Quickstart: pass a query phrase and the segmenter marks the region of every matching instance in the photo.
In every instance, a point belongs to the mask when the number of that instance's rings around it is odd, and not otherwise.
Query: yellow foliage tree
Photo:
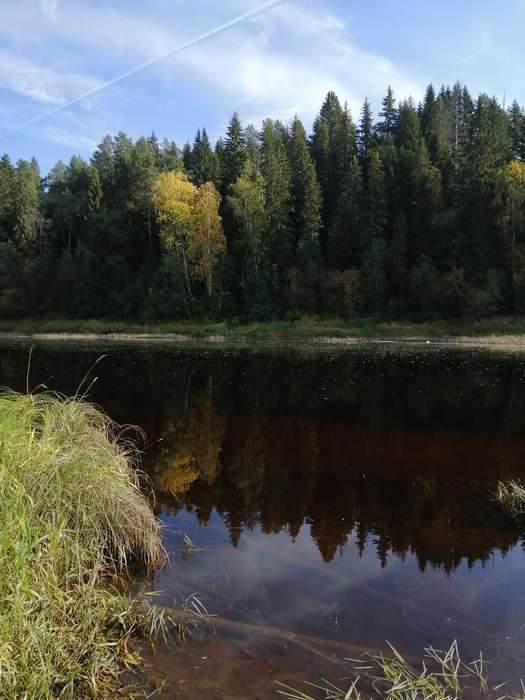
[[[220,197],[213,183],[207,182],[200,187],[194,202],[191,235],[189,239],[189,254],[194,264],[196,276],[206,284],[208,295],[212,293],[213,272],[219,259],[224,253],[226,249],[226,243],[219,211]]]
[[[188,240],[191,234],[194,205],[197,194],[197,188],[191,183],[183,172],[177,171],[167,171],[159,174],[152,185],[152,200],[158,219],[163,225],[162,231],[163,241],[166,247],[173,246],[181,256],[185,278],[187,290],[191,297],[191,288],[189,279],[188,260]]]
[[[213,272],[220,256],[226,251],[226,244],[219,209],[220,197],[212,182],[208,182],[199,187],[194,186],[185,174],[179,171],[169,171],[159,175],[153,184],[152,201],[159,220],[163,225],[163,241],[166,246],[173,246],[181,255],[188,293],[191,294],[189,275],[189,267],[191,263],[196,278],[205,282],[208,294],[212,293]]]

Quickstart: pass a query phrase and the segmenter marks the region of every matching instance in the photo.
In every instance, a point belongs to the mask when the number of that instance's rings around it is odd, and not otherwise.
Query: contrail
[[[11,133],[17,133],[58,113],[75,105],[115,84],[148,68],[175,56],[188,49],[220,33],[260,14],[286,1],[287,0],[270,0],[255,8],[243,13],[220,25],[186,42],[165,55],[147,61],[80,95],[68,102],[46,112],[30,120]]]

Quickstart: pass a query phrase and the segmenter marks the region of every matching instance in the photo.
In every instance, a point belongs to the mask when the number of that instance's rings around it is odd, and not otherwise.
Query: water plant
[[[319,684],[305,683],[313,690],[305,692],[280,683],[277,693],[291,700],[361,700],[365,698],[375,700],[460,700],[467,697],[510,698],[505,691],[505,684],[490,686],[483,657],[468,663],[461,659],[457,641],[454,641],[447,651],[440,651],[431,646],[424,649],[424,658],[419,668],[415,667],[392,646],[388,655],[367,652],[359,659],[347,659],[353,664],[352,678],[346,679],[345,687],[324,680]]]
[[[139,635],[153,636],[164,628],[164,618],[145,595],[130,598],[121,582],[131,558],[153,568],[164,559],[159,525],[141,489],[132,446],[122,439],[121,429],[95,407],[86,402],[48,394],[30,395],[2,392],[0,402],[0,697],[33,700],[114,696],[122,669],[135,667],[140,655],[135,641]]]

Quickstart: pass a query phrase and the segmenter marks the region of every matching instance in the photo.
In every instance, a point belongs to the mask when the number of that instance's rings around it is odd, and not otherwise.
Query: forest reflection
[[[421,568],[436,567],[450,574],[464,560],[470,567],[475,561],[487,562],[496,551],[505,553],[521,542],[521,532],[499,512],[491,495],[499,478],[518,478],[525,473],[525,355],[480,351],[374,345],[342,350],[216,348],[172,345],[111,346],[54,344],[36,346],[31,360],[31,384],[43,383],[69,395],[74,394],[85,372],[103,353],[110,355],[95,368],[100,379],[91,387],[89,397],[119,422],[140,425],[148,438],[144,467],[152,475],[158,504],[173,514],[187,508],[204,525],[216,511],[224,518],[232,544],[240,542],[246,529],[258,528],[265,533],[286,532],[293,540],[301,530],[309,532],[326,563],[350,548],[375,552],[383,566],[391,559],[415,555]],[[0,383],[25,391],[29,345],[10,343],[0,353]]]
[[[223,518],[234,546],[241,540],[243,530],[258,527],[265,533],[287,532],[293,540],[303,527],[308,529],[325,563],[352,546],[362,555],[366,547],[374,550],[383,567],[392,555],[404,559],[409,552],[416,556],[421,570],[429,566],[451,573],[464,560],[470,568],[476,561],[487,562],[497,549],[504,555],[521,540],[521,532],[498,510],[493,497],[497,477],[517,473],[524,462],[525,446],[522,441],[502,442],[499,437],[436,432],[404,425],[380,425],[358,422],[342,417],[293,416],[261,412],[250,414],[221,412],[216,400],[211,376],[205,388],[193,394],[182,415],[165,419],[157,449],[150,456],[151,474],[160,504],[175,514],[184,508],[195,515],[200,524],[207,525],[215,509]]]

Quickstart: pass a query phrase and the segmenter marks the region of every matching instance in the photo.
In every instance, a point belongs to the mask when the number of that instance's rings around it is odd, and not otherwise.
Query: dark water
[[[466,659],[485,653],[495,679],[525,677],[525,556],[521,531],[497,509],[492,494],[499,478],[525,478],[525,355],[473,350],[383,345],[344,349],[224,349],[169,345],[74,345],[62,343],[35,345],[29,381],[73,394],[89,366],[103,353],[109,354],[96,368],[90,396],[118,421],[140,425],[149,437],[144,464],[152,478],[171,564],[148,583],[168,607],[178,598],[194,593],[219,620],[217,639],[190,644],[183,652],[170,642],[148,656],[153,676],[169,678],[167,698],[277,698],[275,680],[293,683],[345,676],[342,659],[356,656],[364,649],[386,649],[386,640],[415,660],[425,645],[448,646],[456,637]],[[28,345],[0,344],[0,384],[25,389]],[[199,550],[184,558],[178,550],[185,533]]]

